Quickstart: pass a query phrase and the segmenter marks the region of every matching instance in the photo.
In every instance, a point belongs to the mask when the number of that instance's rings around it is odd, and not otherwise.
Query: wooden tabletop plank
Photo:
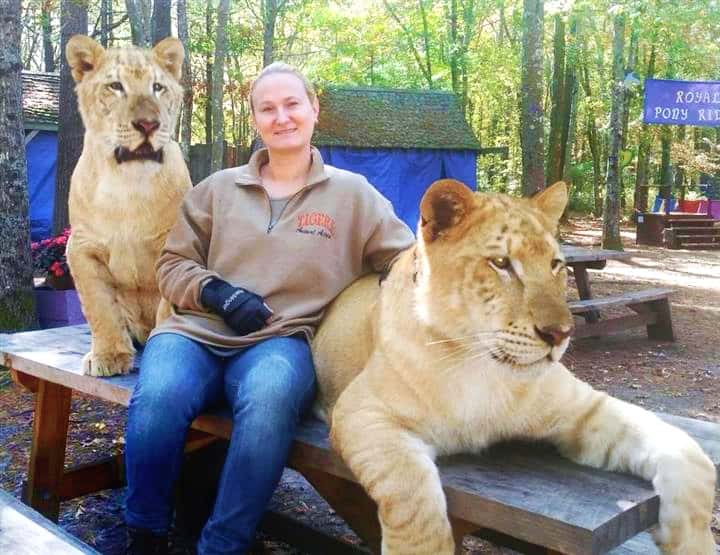
[[[98,552],[71,535],[49,520],[3,491],[0,491],[0,553],[12,555],[99,555]]]
[[[657,521],[658,499],[649,483],[628,475],[604,472],[577,465],[563,458],[550,446],[514,442],[493,447],[477,456],[459,456],[439,460],[439,466],[451,513],[471,522],[529,541],[567,552],[601,553],[616,546]],[[81,375],[81,356],[90,348],[89,328],[85,325],[0,336],[0,353],[6,366],[113,402],[126,404],[137,377],[136,373],[126,376],[100,379]],[[308,419],[299,429],[291,458],[294,467],[311,466],[344,478],[352,477],[342,461],[330,450],[325,423]],[[716,464],[720,463],[720,425],[662,414],[664,419],[684,429],[699,441]],[[210,415],[200,417],[193,426],[228,438],[230,430],[229,421],[222,415]]]
[[[651,288],[637,291],[629,291],[621,294],[604,297],[593,298],[584,300],[569,301],[568,306],[574,314],[596,309],[606,308],[616,306],[624,306],[668,298],[675,290],[668,288]]]
[[[567,264],[582,263],[598,261],[617,260],[627,260],[633,256],[633,253],[625,251],[618,251],[606,249],[597,249],[575,246],[562,243],[561,248]]]
[[[81,364],[82,356],[89,351],[91,340],[88,324],[62,327],[45,330],[0,335],[0,363],[6,366],[51,382],[65,385],[72,389],[106,400],[127,406],[136,378],[136,374],[99,379],[83,375]]]

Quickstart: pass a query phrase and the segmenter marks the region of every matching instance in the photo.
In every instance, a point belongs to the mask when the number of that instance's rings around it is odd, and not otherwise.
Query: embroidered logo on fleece
[[[335,228],[335,223],[332,217],[323,212],[310,212],[297,215],[297,232],[305,234],[320,236],[330,239],[334,238]]]

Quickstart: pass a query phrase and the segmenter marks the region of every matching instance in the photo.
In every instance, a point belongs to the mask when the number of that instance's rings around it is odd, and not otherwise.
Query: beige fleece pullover
[[[220,171],[208,177],[187,193],[156,266],[160,293],[173,304],[173,315],[157,326],[151,335],[172,332],[215,346],[234,348],[248,345],[273,336],[287,336],[302,332],[310,340],[328,303],[356,278],[370,271],[381,271],[403,250],[415,243],[413,233],[395,214],[390,203],[360,175],[323,164],[319,151],[313,147],[311,168],[306,185],[291,197],[274,226],[270,226],[271,213],[269,196],[261,184],[260,167],[269,160],[265,148],[256,152],[247,165]],[[218,277],[262,296],[274,313],[271,323],[259,331],[240,337],[218,316],[205,310],[200,303],[200,288],[212,277]]]

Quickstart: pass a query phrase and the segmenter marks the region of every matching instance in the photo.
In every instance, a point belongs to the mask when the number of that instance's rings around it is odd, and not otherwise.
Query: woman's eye
[[[156,82],[156,83],[153,84],[153,91],[156,92],[160,92],[164,90],[166,88],[161,84]]]
[[[110,89],[121,92],[125,90],[124,89],[122,83],[118,81],[114,81],[116,82],[113,82],[108,85]]]
[[[509,269],[511,265],[509,257],[495,257],[490,259],[491,264],[498,269],[504,270]]]

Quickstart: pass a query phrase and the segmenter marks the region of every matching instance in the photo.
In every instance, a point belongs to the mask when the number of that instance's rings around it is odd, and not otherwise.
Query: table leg
[[[72,389],[41,380],[36,395],[32,442],[27,484],[23,497],[23,501],[53,521],[58,519],[60,499],[58,493],[63,474]]]
[[[591,299],[592,297],[589,280],[587,269],[585,265],[573,265],[573,272],[579,296],[581,300]],[[587,323],[593,323],[599,320],[599,312],[594,310],[587,312],[583,315]]]
[[[307,467],[298,470],[328,503],[348,524],[368,546],[371,552],[380,554],[381,535],[380,526],[377,516],[377,505],[372,501],[359,484]]]

